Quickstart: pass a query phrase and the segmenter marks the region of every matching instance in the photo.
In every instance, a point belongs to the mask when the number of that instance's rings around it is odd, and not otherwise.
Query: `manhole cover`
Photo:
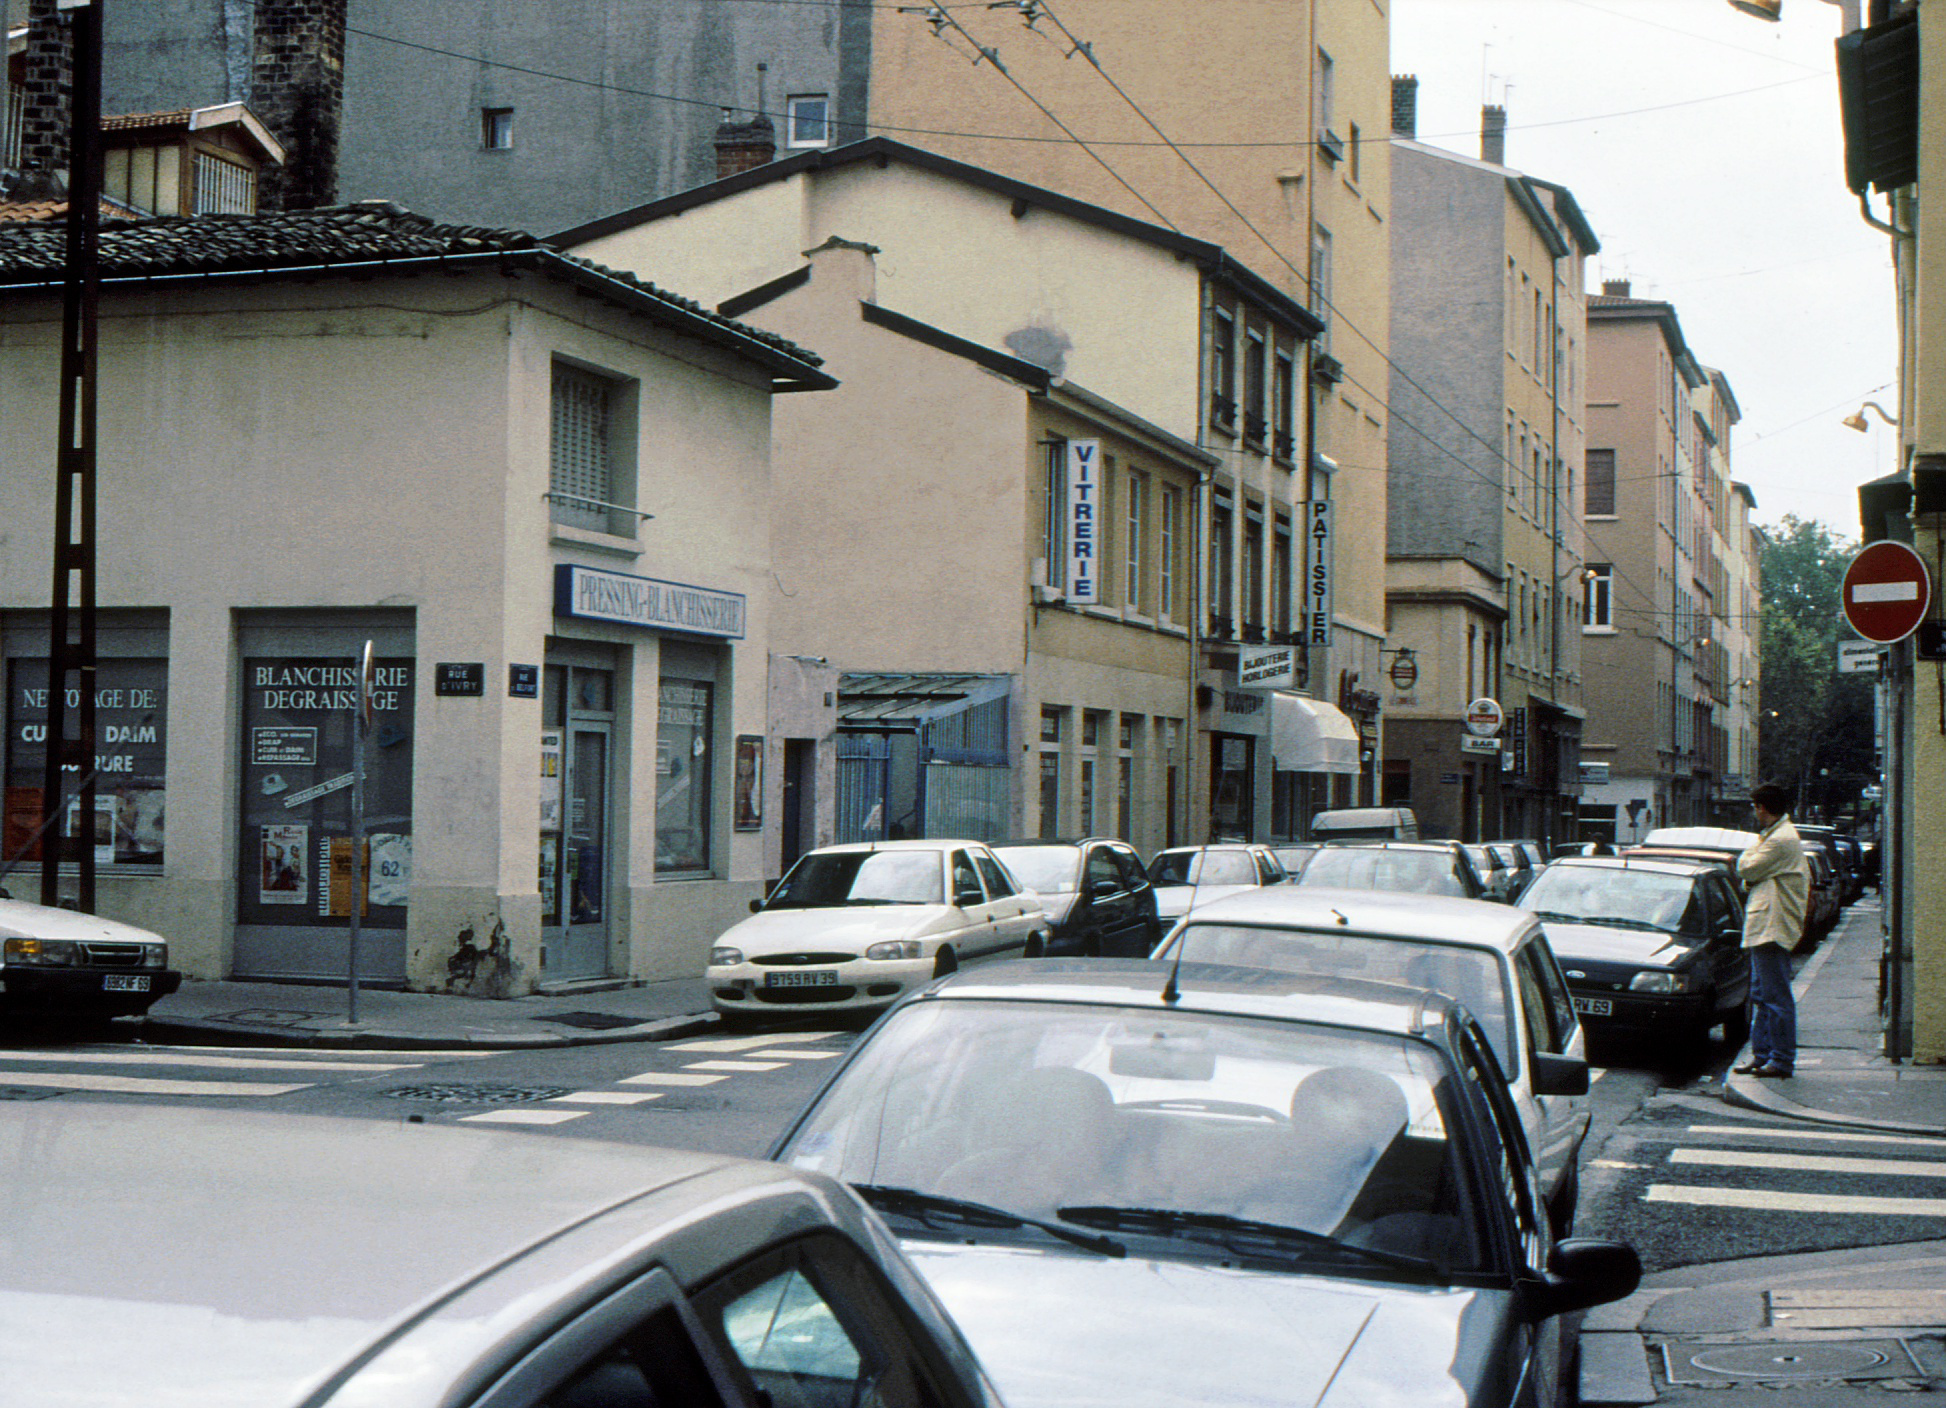
[[[522,1087],[487,1084],[437,1084],[394,1087],[377,1093],[388,1098],[447,1103],[500,1104],[522,1103],[557,1098],[570,1092],[569,1087]]]
[[[1750,1380],[1785,1381],[1818,1380],[1857,1381],[1924,1376],[1902,1339],[1881,1339],[1810,1343],[1664,1344],[1665,1370],[1669,1383],[1720,1386]]]
[[[640,1025],[649,1019],[639,1016],[619,1015],[595,1012],[570,1012],[538,1017],[534,1020],[590,1029],[608,1029]]]

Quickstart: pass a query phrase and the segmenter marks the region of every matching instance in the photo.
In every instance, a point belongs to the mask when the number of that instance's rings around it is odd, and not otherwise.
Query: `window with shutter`
[[[550,487],[555,521],[610,532],[609,504],[613,501],[611,434],[611,384],[592,374],[558,364],[553,369]]]

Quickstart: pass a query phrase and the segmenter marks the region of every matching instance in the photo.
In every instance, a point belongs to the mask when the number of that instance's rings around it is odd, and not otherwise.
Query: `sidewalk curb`
[[[446,1050],[457,1047],[509,1051],[604,1045],[667,1040],[714,1030],[721,1021],[716,1013],[694,1013],[654,1020],[624,1028],[573,1034],[538,1032],[530,1037],[511,1034],[469,1033],[434,1035],[380,1029],[328,1031],[306,1028],[247,1026],[148,1017],[140,1028],[139,1039],[147,1043],[210,1046],[265,1046],[296,1049],[404,1051]]]
[[[1742,1077],[1733,1073],[1726,1076],[1723,1085],[1723,1099],[1726,1104],[1776,1116],[1826,1126],[1884,1133],[1946,1138],[1946,1128],[1879,1119],[1867,1116],[1844,1116],[1814,1109],[1790,1100],[1771,1086],[1753,1077]]]

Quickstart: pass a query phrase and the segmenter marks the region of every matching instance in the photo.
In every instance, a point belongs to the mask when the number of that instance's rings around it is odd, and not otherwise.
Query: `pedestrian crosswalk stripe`
[[[499,1049],[464,1048],[438,1049],[413,1047],[410,1051],[385,1051],[380,1053],[388,1056],[409,1055],[420,1064],[434,1060],[476,1060],[503,1054]],[[303,1060],[307,1049],[289,1046],[253,1047],[225,1044],[220,1049],[227,1055],[261,1055]],[[206,1052],[212,1049],[208,1046],[158,1043],[125,1049],[147,1051]],[[328,1058],[342,1055],[342,1047],[320,1052],[321,1057]]]
[[[679,1051],[698,1051],[722,1053],[749,1052],[765,1046],[782,1045],[836,1035],[837,1033],[778,1032],[769,1034],[727,1038],[704,1038],[671,1044],[667,1049]]]
[[[579,1091],[549,1098],[550,1103],[573,1103],[619,1105],[633,1105],[663,1098],[660,1092]]]
[[[1797,1172],[1822,1172],[1888,1176],[1946,1177],[1946,1164],[1911,1160],[1811,1155],[1795,1151],[1780,1153],[1747,1150],[1678,1148],[1670,1152],[1670,1163],[1727,1167],[1775,1169]]]
[[[1921,1217],[1946,1217],[1946,1200],[1939,1199],[1793,1192],[1773,1190],[1651,1184],[1643,1194],[1646,1201],[1769,1211]]]
[[[237,1069],[264,1069],[353,1070],[380,1072],[419,1069],[421,1062],[377,1062],[325,1059],[239,1057],[230,1055],[195,1055],[176,1052],[157,1052],[132,1048],[125,1051],[102,1051],[0,1050],[0,1062],[57,1062],[69,1065],[101,1064],[199,1067]]]
[[[689,1063],[685,1069],[703,1071],[740,1072],[758,1072],[779,1069],[788,1063],[773,1061],[741,1060],[730,1060],[717,1059]]]
[[[647,1072],[635,1076],[623,1078],[621,1084],[635,1084],[681,1086],[706,1086],[729,1078],[725,1075],[694,1072]]]
[[[1799,1128],[1782,1128],[1751,1125],[1697,1125],[1689,1127],[1689,1132],[1701,1135],[1726,1135],[1772,1139],[1891,1144],[1933,1149],[1946,1152],[1946,1139]]]
[[[793,1061],[816,1061],[836,1058],[843,1053],[832,1051],[824,1051],[778,1048],[773,1047],[762,1050],[761,1055],[767,1059],[776,1058]]]
[[[500,1109],[460,1117],[460,1122],[475,1122],[532,1125],[552,1125],[583,1117],[590,1112],[584,1111],[556,1111],[529,1109]]]
[[[191,1081],[61,1072],[0,1071],[0,1086],[44,1088],[141,1095],[180,1095],[230,1097],[260,1097],[281,1095],[311,1087],[312,1083],[280,1084],[259,1082]]]

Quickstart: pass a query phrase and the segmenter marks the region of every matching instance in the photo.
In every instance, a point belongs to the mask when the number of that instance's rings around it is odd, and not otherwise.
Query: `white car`
[[[1174,923],[1193,906],[1200,907],[1215,900],[1264,886],[1281,885],[1291,877],[1267,846],[1252,844],[1214,844],[1167,849],[1159,852],[1149,864],[1148,873],[1155,890],[1158,918],[1164,926]]]
[[[1156,958],[1368,979],[1435,990],[1461,1002],[1483,1027],[1503,1072],[1540,1173],[1556,1235],[1568,1234],[1578,1196],[1578,1155],[1590,1123],[1585,1039],[1567,985],[1539,923],[1526,911],[1501,904],[1407,893],[1281,885],[1198,906],[1158,947]]]
[[[762,1011],[867,1009],[886,1006],[906,992],[971,960],[1013,955],[1038,956],[1046,949],[1047,922],[1039,895],[1021,887],[985,844],[967,840],[932,839],[832,846],[804,854],[764,901],[752,901],[753,915],[719,937],[705,975],[714,1008],[725,1015]]]

